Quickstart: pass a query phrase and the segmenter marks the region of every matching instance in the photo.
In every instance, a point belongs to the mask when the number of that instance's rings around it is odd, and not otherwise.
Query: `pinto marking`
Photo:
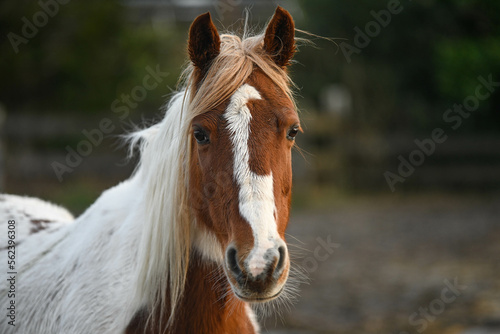
[[[231,134],[231,140],[233,144],[234,162],[234,177],[239,187],[239,210],[242,217],[250,224],[254,239],[254,246],[246,262],[249,272],[255,277],[262,273],[267,265],[266,252],[275,246],[275,240],[279,239],[275,217],[276,209],[273,190],[273,179],[272,172],[268,175],[258,175],[251,170],[249,165],[250,155],[249,149],[250,127],[252,116],[247,104],[249,100],[257,100],[262,98],[259,93],[252,85],[244,84],[234,93],[224,115],[228,123],[227,127]]]

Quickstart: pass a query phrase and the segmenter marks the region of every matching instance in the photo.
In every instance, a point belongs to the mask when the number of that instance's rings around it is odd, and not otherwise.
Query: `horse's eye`
[[[288,130],[287,135],[287,139],[292,140],[294,140],[299,131],[299,127],[298,126],[294,126]]]
[[[208,144],[210,141],[208,136],[206,132],[203,130],[199,128],[198,128],[194,130],[193,134],[198,144]]]

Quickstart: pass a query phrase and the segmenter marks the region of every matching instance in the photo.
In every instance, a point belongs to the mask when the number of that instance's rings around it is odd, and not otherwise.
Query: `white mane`
[[[136,301],[143,303],[153,309],[160,307],[168,301],[172,307],[171,314],[173,316],[176,304],[183,290],[191,244],[190,233],[192,221],[187,200],[188,170],[190,143],[189,129],[191,120],[185,110],[186,90],[173,96],[169,104],[163,121],[147,129],[136,132],[130,135],[131,146],[140,142],[141,160],[137,172],[138,176],[145,185],[144,202],[145,206],[144,215],[144,221],[138,257]],[[170,300],[163,299],[170,294]]]

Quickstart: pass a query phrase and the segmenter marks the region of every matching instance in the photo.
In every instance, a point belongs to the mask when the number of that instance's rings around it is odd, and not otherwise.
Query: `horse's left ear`
[[[202,74],[205,74],[214,58],[220,53],[220,38],[217,29],[213,23],[209,12],[198,16],[193,22],[190,28],[188,44],[188,51],[190,59],[196,68],[200,70]]]
[[[288,66],[295,52],[295,29],[294,22],[289,12],[279,6],[278,6],[273,17],[272,18],[266,29],[264,40],[264,49],[280,67],[284,67]]]

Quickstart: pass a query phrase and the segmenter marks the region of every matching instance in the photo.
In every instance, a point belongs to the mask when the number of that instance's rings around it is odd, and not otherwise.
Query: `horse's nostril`
[[[242,274],[242,272],[238,264],[237,256],[237,252],[235,248],[231,247],[227,250],[227,255],[226,253],[228,267],[233,273],[234,274],[238,276],[238,275]]]
[[[285,262],[286,254],[286,250],[284,246],[280,246],[278,249],[279,255],[279,259],[277,264],[275,270],[276,273],[280,273],[284,266]]]

